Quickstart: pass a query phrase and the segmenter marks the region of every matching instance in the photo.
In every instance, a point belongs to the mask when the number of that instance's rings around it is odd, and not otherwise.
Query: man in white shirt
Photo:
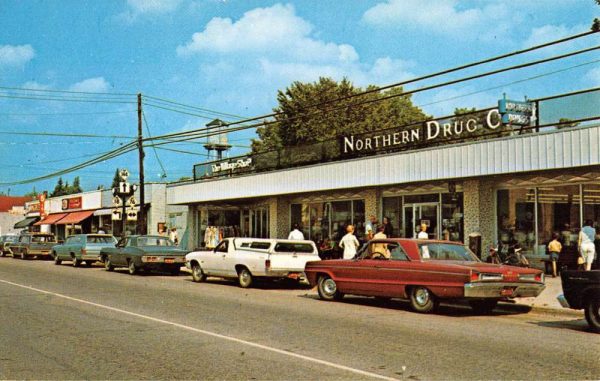
[[[299,226],[298,224],[294,224],[293,229],[289,234],[288,239],[291,240],[304,240],[304,234],[299,230]]]
[[[418,233],[417,238],[420,239],[429,239],[429,236],[427,232],[427,225],[423,223],[420,225],[421,231]]]
[[[343,259],[352,259],[356,254],[358,248],[360,244],[358,240],[354,234],[354,225],[348,225],[346,229],[347,233],[340,241],[339,246],[344,249],[343,255]]]

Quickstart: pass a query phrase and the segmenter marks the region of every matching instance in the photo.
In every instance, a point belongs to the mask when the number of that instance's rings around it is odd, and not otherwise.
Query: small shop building
[[[468,242],[470,236],[479,235],[481,239],[478,251],[485,258],[489,247],[509,237],[517,241],[535,266],[539,266],[537,258],[544,258],[552,233],[559,233],[566,251],[576,251],[578,233],[585,221],[590,220],[600,233],[600,114],[600,88],[529,101],[529,114],[520,109],[517,116],[508,115],[501,105],[466,115],[438,118],[401,129],[360,136],[350,135],[336,141],[339,156],[332,160],[327,147],[309,148],[321,159],[302,165],[253,168],[251,163],[259,164],[259,157],[251,155],[208,164],[218,171],[214,176],[206,176],[207,163],[202,164],[203,176],[195,176],[195,181],[167,185],[167,204],[187,207],[188,248],[215,246],[214,242],[227,236],[286,237],[295,224],[300,225],[305,237],[318,242],[340,240],[348,224],[354,224],[358,238],[365,236],[365,226],[370,216],[375,216],[380,223],[385,216],[389,221],[395,237],[415,237],[421,224],[426,224],[429,238]],[[293,156],[288,152],[269,159],[272,163]],[[514,118],[525,118],[527,123],[513,124]]]

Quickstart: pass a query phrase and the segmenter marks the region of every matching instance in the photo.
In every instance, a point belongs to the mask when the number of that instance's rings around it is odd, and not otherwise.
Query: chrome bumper
[[[464,287],[464,297],[483,298],[519,297],[536,297],[545,289],[545,285],[542,283],[523,283],[481,282],[475,283],[467,283]]]

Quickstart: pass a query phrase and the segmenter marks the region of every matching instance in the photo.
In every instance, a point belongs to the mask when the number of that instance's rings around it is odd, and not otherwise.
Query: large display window
[[[531,188],[499,190],[497,194],[498,235],[498,240],[507,243],[516,241],[523,250],[524,253],[533,253],[536,241],[535,222],[535,189]]]
[[[346,227],[350,224],[354,225],[355,229],[355,235],[361,239],[365,233],[365,207],[364,200],[348,200],[346,201],[337,201],[314,203],[292,204],[290,209],[291,213],[291,222],[292,226],[298,223],[306,238],[320,243],[323,239],[340,240],[346,233]]]

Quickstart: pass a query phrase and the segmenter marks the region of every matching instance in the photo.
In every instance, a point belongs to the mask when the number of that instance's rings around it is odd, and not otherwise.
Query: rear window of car
[[[275,245],[275,252],[287,252],[308,253],[313,253],[314,249],[312,245],[308,243],[296,243],[280,242]]]
[[[88,236],[87,238],[87,242],[90,243],[115,243],[116,241],[117,240],[113,237],[107,236]]]
[[[252,249],[258,249],[267,250],[270,248],[271,244],[270,242],[252,242],[249,247]]]
[[[171,240],[167,238],[161,237],[138,237],[137,240],[137,246],[173,246],[173,244]]]
[[[419,253],[422,260],[441,260],[464,261],[480,261],[465,245],[438,243],[424,243],[419,245]]]

